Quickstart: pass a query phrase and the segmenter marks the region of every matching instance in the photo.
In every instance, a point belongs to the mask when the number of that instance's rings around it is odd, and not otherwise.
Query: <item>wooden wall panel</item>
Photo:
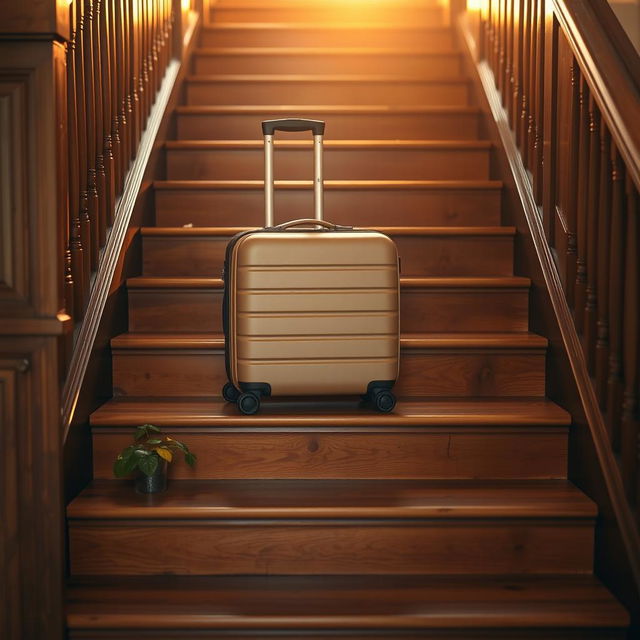
[[[60,393],[60,349],[65,329],[69,324],[62,313],[60,226],[66,215],[63,187],[66,183],[66,139],[63,97],[66,93],[64,45],[52,40],[2,40],[0,36],[0,543],[0,637],[4,640],[58,640],[63,637],[62,598],[64,568]],[[0,8],[0,24],[5,16],[5,2]]]
[[[26,253],[26,202],[28,186],[25,152],[25,142],[21,137],[26,128],[23,118],[26,112],[28,85],[28,72],[3,70],[0,79],[0,140],[3,140],[0,151],[0,304],[10,303],[27,305],[29,301],[28,283],[30,279]]]
[[[68,10],[69,0],[0,0],[0,37],[4,34],[21,34],[26,36],[46,33],[68,39],[69,35],[69,15]]]

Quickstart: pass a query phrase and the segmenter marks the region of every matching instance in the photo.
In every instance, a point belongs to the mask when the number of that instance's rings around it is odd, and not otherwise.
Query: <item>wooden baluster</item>
[[[118,193],[122,192],[125,177],[128,166],[128,141],[130,124],[127,120],[127,67],[126,44],[126,0],[116,0],[115,4],[117,17],[116,24],[117,50],[117,112],[118,126],[114,140],[117,136],[120,152],[116,160],[118,167],[119,178]]]
[[[607,387],[607,375],[609,352],[609,291],[610,285],[609,278],[611,223],[611,171],[610,154],[611,138],[607,128],[602,121],[600,133],[600,168],[597,236],[597,290],[598,294],[597,311],[596,372],[596,392],[601,408],[606,411]]]
[[[567,222],[567,253],[566,288],[567,300],[570,308],[575,308],[575,284],[577,277],[577,225],[578,179],[580,133],[580,71],[576,60],[572,57],[570,69],[571,93],[570,122],[570,134],[569,147],[567,155],[566,184],[567,204],[566,216]],[[560,175],[560,180],[564,179]]]
[[[145,0],[146,4],[147,44],[147,72],[148,76],[147,85],[147,110],[145,114],[145,124],[154,101],[156,89],[156,77],[155,79],[157,61],[155,49],[154,14],[154,3],[150,0]]]
[[[521,82],[521,101],[519,119],[517,127],[518,137],[518,145],[522,153],[525,164],[527,165],[527,151],[528,146],[527,133],[529,102],[529,74],[531,63],[530,20],[531,0],[525,0],[524,4],[523,25],[522,37],[523,35]]]
[[[638,204],[637,191],[627,173],[626,186],[627,206],[626,229],[626,256],[624,281],[623,354],[624,388],[621,421],[621,456],[623,481],[629,498],[633,505],[636,501],[636,493],[638,478],[638,439],[639,425],[637,417],[638,405],[638,358],[639,338],[638,323],[640,319],[639,307],[640,303],[640,260],[637,254],[640,250],[638,214]]]
[[[173,45],[174,19],[173,12],[173,8],[171,0],[165,0],[164,7],[165,5],[165,34],[164,38],[165,60],[165,70],[171,58],[174,56]],[[180,55],[180,52],[175,52],[176,56]]]
[[[494,19],[495,7],[497,0],[489,0],[489,4],[487,18],[487,60],[491,69],[495,69],[495,48]]]
[[[537,38],[535,76],[535,95],[533,129],[533,145],[532,170],[534,181],[534,190],[537,203],[542,205],[543,199],[543,145],[544,135],[543,131],[544,117],[544,104],[545,96],[544,89],[545,79],[544,75],[546,38],[545,37],[545,11],[544,0],[537,0]]]
[[[70,15],[71,35],[67,57],[67,101],[68,121],[69,189],[69,253],[71,272],[71,277],[73,281],[73,308],[67,310],[77,323],[83,315],[85,300],[85,292],[89,286],[88,274],[85,274],[83,260],[83,250],[81,238],[80,201],[80,182],[79,178],[80,162],[78,139],[78,97],[76,89],[76,64],[77,54],[76,47],[79,36],[79,21],[81,13],[78,9],[78,2],[73,2],[70,8]]]
[[[90,285],[91,263],[91,224],[88,206],[88,154],[87,131],[87,86],[85,80],[86,17],[84,0],[76,0],[79,19],[77,33],[75,86],[76,90],[77,141],[79,155],[78,173],[79,181],[79,208],[80,230],[80,243],[82,247],[83,299],[87,299]]]
[[[130,149],[132,144],[131,140],[134,135],[134,124],[131,111],[132,104],[131,95],[131,77],[132,73],[130,61],[130,49],[131,45],[130,36],[130,19],[129,6],[130,0],[121,0],[122,6],[122,69],[123,95],[123,102],[121,112],[121,118],[124,123],[124,135],[121,136],[123,149],[122,160],[123,180],[128,170],[131,157]]]
[[[584,333],[583,347],[589,372],[593,374],[595,369],[596,320],[597,306],[597,239],[600,172],[600,114],[591,94],[589,100],[589,157],[586,214],[586,243],[586,286],[583,327]],[[576,316],[580,310],[576,309]]]
[[[148,98],[148,85],[147,52],[146,48],[147,44],[146,13],[146,0],[135,0],[137,4],[139,18],[138,23],[139,27],[138,32],[138,49],[139,71],[138,77],[140,109],[139,118],[140,127],[139,130],[141,135],[144,128],[144,124],[146,119]]]
[[[137,47],[138,41],[137,34],[136,5],[136,0],[127,0],[126,4],[127,8],[127,40],[126,40],[128,59],[128,76],[127,111],[127,117],[130,123],[130,132],[127,165],[127,169],[134,156],[135,151],[140,134],[139,121],[138,69],[137,66]]]
[[[102,56],[101,73],[103,116],[102,134],[105,177],[105,192],[104,197],[106,214],[105,225],[112,226],[115,203],[115,183],[112,132],[112,106],[113,102],[111,77],[114,72],[112,57],[111,25],[113,8],[110,0],[103,0],[102,5],[102,15],[100,37]]]
[[[157,27],[158,31],[158,47],[159,69],[157,88],[158,91],[159,89],[167,67],[168,61],[166,42],[166,3],[162,0],[158,5],[159,10]]]
[[[509,118],[513,108],[513,93],[514,79],[513,75],[514,65],[514,0],[507,0],[506,11],[506,30],[507,34],[506,59],[506,66],[505,70],[506,82],[504,92],[504,103]]]
[[[94,14],[93,37],[95,92],[94,100],[95,108],[95,127],[94,132],[96,155],[96,185],[97,197],[98,247],[103,247],[106,240],[107,219],[106,196],[106,172],[104,164],[104,138],[103,131],[104,127],[103,114],[103,53],[101,49],[101,34],[102,24],[101,6],[104,0],[94,0]]]
[[[625,261],[625,248],[626,218],[624,188],[624,166],[613,141],[611,147],[611,229],[609,259],[610,300],[609,305],[609,368],[607,386],[607,422],[614,451],[620,451],[620,415],[622,395],[622,333],[623,291],[622,286]]]
[[[505,43],[506,35],[504,14],[505,6],[505,0],[499,0],[497,8],[497,22],[498,44],[498,65],[495,71],[496,84],[500,93],[501,93],[503,104],[504,106],[505,72],[506,58]]]
[[[578,333],[582,335],[583,327],[583,312],[586,300],[586,233],[589,156],[589,117],[588,113],[589,91],[584,77],[580,78],[580,109],[578,169],[576,225],[577,253],[575,290],[574,319]]]
[[[122,75],[120,33],[121,13],[119,0],[110,0],[112,9],[111,14],[111,57],[113,72],[111,76],[112,111],[111,132],[114,162],[115,186],[116,199],[122,190],[122,150],[121,133],[122,129],[120,117],[122,97],[121,92],[121,73]]]
[[[85,7],[85,52],[84,64],[85,68],[86,104],[87,113],[86,122],[87,157],[88,161],[88,183],[87,187],[88,195],[87,205],[90,222],[90,240],[89,249],[92,271],[97,268],[99,253],[99,221],[96,164],[96,107],[95,94],[96,80],[94,74],[95,70],[94,57],[94,18],[93,13],[94,5],[93,0],[86,0]]]
[[[538,156],[539,179],[537,184],[538,190],[538,201],[542,203],[543,221],[546,239],[550,246],[559,249],[556,243],[556,213],[557,207],[564,214],[565,226],[568,234],[566,189],[568,178],[568,172],[559,177],[559,172],[566,168],[567,146],[571,136],[565,137],[571,128],[570,112],[565,107],[571,108],[571,94],[565,91],[571,87],[569,69],[565,67],[561,68],[559,60],[559,42],[557,22],[554,16],[544,10],[544,0],[542,10],[542,24],[543,40],[540,66],[541,76],[541,86],[539,99],[541,123],[539,130]],[[558,250],[558,259],[564,271],[561,275],[566,295],[568,290],[567,269],[567,256],[565,247],[564,261]],[[559,98],[561,94],[570,101],[560,107]],[[559,140],[559,131],[563,132],[563,140]]]
[[[538,21],[538,0],[531,0],[530,5],[530,48],[528,102],[529,107],[526,125],[527,129],[527,136],[526,134],[527,145],[523,150],[527,165],[535,179],[534,143],[535,139],[535,127],[534,123],[536,102],[538,49],[537,27]]]
[[[521,46],[522,42],[521,33],[521,22],[522,6],[523,0],[514,0],[513,11],[513,77],[511,103],[511,109],[509,113],[509,121],[511,130],[517,134],[517,120],[519,115],[520,105],[520,78],[522,59],[522,55]]]

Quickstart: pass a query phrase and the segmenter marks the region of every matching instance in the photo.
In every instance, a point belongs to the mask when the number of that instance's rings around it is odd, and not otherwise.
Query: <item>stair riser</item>
[[[326,218],[339,224],[370,225],[437,226],[492,226],[500,223],[500,189],[431,189],[427,190],[407,189],[340,189],[326,188],[324,196]],[[160,189],[155,191],[156,209],[156,223],[160,226],[180,226],[191,223],[197,226],[262,226],[264,222],[264,194],[262,189],[206,190]],[[304,217],[313,214],[313,194],[307,189],[276,189],[275,200],[277,222]]]
[[[233,74],[250,72],[257,74],[281,73],[286,74],[392,74],[401,69],[404,76],[413,76],[426,80],[453,79],[462,75],[461,55],[453,53],[424,54],[375,54],[359,55],[355,53],[349,54],[313,54],[309,55],[297,54],[266,54],[257,53],[240,55],[226,54],[213,55],[207,54],[195,54],[194,67],[195,74]]]
[[[420,150],[416,149],[340,149],[326,147],[324,153],[324,177],[328,180],[487,180],[489,176],[489,149]],[[259,180],[264,178],[264,152],[262,148],[251,149],[193,150],[167,149],[167,176],[169,180]],[[310,147],[299,149],[275,149],[274,175],[289,180],[305,180],[313,176],[313,155]]]
[[[200,44],[204,47],[351,47],[365,46],[388,47],[413,47],[430,52],[450,51],[454,46],[453,31],[448,29],[351,29],[347,28],[329,29],[308,25],[307,29],[303,27],[295,29],[271,27],[262,29],[252,28],[227,28],[215,30],[203,30]]]
[[[452,277],[457,276],[507,276],[512,274],[513,254],[513,239],[509,236],[394,236],[401,260],[402,276]],[[188,276],[219,277],[223,267],[225,251],[229,237],[175,237],[144,237],[143,273],[150,276]]]
[[[333,640],[380,640],[380,638],[391,638],[395,640],[550,640],[628,640],[627,632],[604,629],[594,631],[575,631],[564,628],[556,630],[546,627],[538,632],[532,630],[522,631],[515,629],[491,629],[487,631],[454,631],[438,629],[405,632],[397,629],[386,630],[348,632],[344,634],[336,631],[319,635],[313,632],[284,630],[276,631],[274,636],[272,630],[241,632],[234,632],[232,636],[224,632],[195,630],[183,630],[157,629],[154,623],[149,623],[148,629],[153,640],[185,640],[191,638],[202,640],[263,640],[276,637],[280,640],[325,640],[329,637]],[[126,630],[115,629],[101,628],[99,636],[93,629],[84,630],[80,624],[77,629],[70,630],[67,636],[69,640],[121,640],[132,638]],[[136,630],[136,637],[143,637],[143,630]]]
[[[462,350],[443,353],[439,351],[421,351],[413,350],[402,350],[400,376],[394,388],[398,396],[544,396],[545,377],[544,372],[545,360],[544,351],[479,351],[473,354]],[[221,388],[227,379],[223,351],[135,350],[117,350],[113,349],[113,375],[114,395],[167,397],[172,396],[219,396]]]
[[[170,477],[177,479],[390,479],[497,479],[501,480],[565,478],[568,440],[567,429],[535,426],[523,428],[502,427],[437,427],[430,430],[415,427],[411,430],[397,431],[386,429],[354,432],[339,425],[334,432],[307,427],[300,431],[270,432],[263,428],[257,431],[232,428],[227,431],[169,427],[167,431],[186,443],[198,455],[199,461],[193,470],[180,459],[170,466]],[[112,465],[118,453],[131,442],[131,428],[93,428],[94,479],[113,479]]]
[[[96,524],[70,522],[71,575],[208,575],[393,574],[488,574],[544,573],[565,574],[591,571],[592,562],[593,526],[591,522],[554,521],[544,522],[401,520],[371,522],[297,521],[196,522],[170,520],[165,522],[108,522]]]
[[[186,85],[187,103],[191,105],[279,105],[283,104],[308,105],[326,104],[377,105],[381,104],[443,106],[465,106],[469,104],[469,87],[467,83],[418,83],[399,81],[379,82],[357,81],[350,82],[316,81],[282,81],[266,80],[237,82],[233,81],[197,81],[187,80]]]
[[[401,330],[408,333],[427,332],[473,331],[524,332],[528,330],[528,290],[521,290],[408,290],[404,289],[401,295]],[[156,289],[129,289],[129,331],[134,332],[171,332],[175,333],[222,332],[221,308],[222,290]]]
[[[295,23],[359,23],[363,22],[376,23],[386,23],[437,26],[445,24],[445,14],[443,8],[438,6],[416,7],[405,7],[401,11],[388,7],[365,8],[356,5],[350,9],[348,4],[344,4],[337,10],[333,7],[311,7],[307,6],[271,7],[220,7],[214,6],[211,10],[211,19],[213,23],[241,22],[252,23],[260,22]]]
[[[396,139],[469,140],[478,138],[478,115],[473,113],[431,114],[426,113],[414,114],[399,114],[391,113],[383,115],[361,114],[337,114],[314,111],[303,116],[326,121],[327,137],[334,140],[343,139],[367,139],[373,136],[377,139]],[[265,110],[261,113],[208,115],[204,114],[177,114],[178,138],[188,140],[253,140],[261,135],[261,129],[259,124],[262,120],[280,118],[287,114]],[[287,138],[308,138],[309,132],[285,134]]]

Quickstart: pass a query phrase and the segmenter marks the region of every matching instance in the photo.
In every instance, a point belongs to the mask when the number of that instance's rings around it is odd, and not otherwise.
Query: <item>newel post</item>
[[[67,177],[66,48],[69,37],[69,3],[65,0],[22,0],[0,4],[0,215],[0,429],[0,582],[4,596],[0,604],[0,636],[5,640],[62,640],[63,634],[64,521],[63,516],[60,398],[61,342],[69,323],[65,311],[65,239],[67,235]]]

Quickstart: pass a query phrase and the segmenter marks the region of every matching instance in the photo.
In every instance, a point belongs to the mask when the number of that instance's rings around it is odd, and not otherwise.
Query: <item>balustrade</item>
[[[605,415],[612,448],[617,455],[628,499],[637,507],[640,502],[639,338],[640,300],[640,234],[638,192],[640,185],[640,113],[638,55],[625,43],[626,37],[608,14],[604,0],[570,3],[559,0],[487,0],[480,10],[480,50],[490,66],[524,163],[529,172],[533,190],[556,261],[601,408]]]
[[[69,4],[71,35],[67,50],[67,106],[69,183],[68,194],[68,219],[63,226],[66,230],[64,253],[64,308],[76,323],[81,320],[88,300],[92,273],[96,271],[108,231],[112,224],[117,200],[122,191],[126,173],[133,159],[155,96],[172,54],[172,33],[175,13],[174,0],[74,0]]]

